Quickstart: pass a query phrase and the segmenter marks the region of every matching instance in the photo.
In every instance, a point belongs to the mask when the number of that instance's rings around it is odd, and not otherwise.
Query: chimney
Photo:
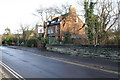
[[[51,20],[55,18],[57,16],[51,16]]]
[[[69,13],[74,14],[76,14],[76,8],[70,6],[69,11]]]

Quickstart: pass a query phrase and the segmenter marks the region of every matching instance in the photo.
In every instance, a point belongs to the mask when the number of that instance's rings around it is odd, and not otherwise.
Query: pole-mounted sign
[[[44,28],[42,27],[38,27],[38,33],[44,33]]]

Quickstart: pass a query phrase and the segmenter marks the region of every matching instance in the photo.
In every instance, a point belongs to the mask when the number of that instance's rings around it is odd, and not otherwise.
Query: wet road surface
[[[26,78],[118,78],[118,75],[111,73],[98,70],[87,68],[83,66],[74,65],[74,64],[67,63],[63,61],[52,58],[47,57],[43,56],[38,56],[40,55],[33,54],[29,52],[16,49],[13,49],[5,47],[0,47],[0,54],[2,54],[2,62],[4,63],[18,73],[23,77]]]

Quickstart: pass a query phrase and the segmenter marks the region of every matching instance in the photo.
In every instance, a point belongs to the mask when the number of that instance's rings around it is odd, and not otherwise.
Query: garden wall
[[[74,45],[70,44],[72,45],[68,44],[70,45],[46,45],[46,49],[52,51],[58,52],[70,55],[78,56],[91,57],[97,57],[109,59],[115,60],[119,60],[120,58],[120,47],[117,45],[108,45],[110,46],[106,45],[108,46],[103,45],[105,46],[101,45],[102,46],[94,45]]]

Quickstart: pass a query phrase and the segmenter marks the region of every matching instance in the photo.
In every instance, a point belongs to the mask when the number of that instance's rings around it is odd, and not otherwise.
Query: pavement
[[[1,67],[0,70],[0,80],[4,78],[4,79],[7,78],[11,78],[6,72],[5,73]]]
[[[118,66],[119,66],[119,62],[115,61],[108,60],[106,59],[98,58],[94,58],[84,57],[76,56],[66,55],[61,53],[48,51],[44,50],[41,50],[37,48],[33,48],[20,46],[9,46],[9,48],[17,49],[31,52],[38,55],[43,55],[44,56],[56,58],[61,60],[68,61],[76,63],[78,63],[89,66],[98,68],[103,69],[114,71],[118,72],[120,70]]]

